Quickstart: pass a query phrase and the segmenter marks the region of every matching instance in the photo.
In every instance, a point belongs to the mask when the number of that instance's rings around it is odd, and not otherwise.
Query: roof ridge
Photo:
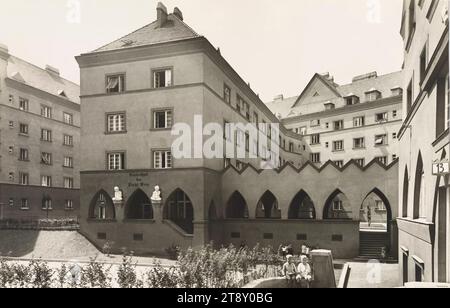
[[[48,71],[44,68],[41,67],[26,60],[22,58],[18,57],[14,55],[11,55],[9,56],[15,59],[19,60],[31,66],[44,72],[48,73]],[[72,84],[78,87],[80,86],[79,84],[75,83],[75,82],[61,76],[62,75],[57,75],[59,78]]]

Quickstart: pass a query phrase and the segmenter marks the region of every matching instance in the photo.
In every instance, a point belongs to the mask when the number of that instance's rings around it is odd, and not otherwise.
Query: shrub
[[[111,287],[112,278],[110,274],[111,265],[108,269],[105,264],[103,264],[96,262],[96,258],[91,258],[89,263],[86,267],[82,269],[81,276],[81,284],[83,287],[96,288],[107,288]]]

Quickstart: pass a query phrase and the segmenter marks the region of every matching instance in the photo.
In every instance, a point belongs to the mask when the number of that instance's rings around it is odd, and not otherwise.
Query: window
[[[386,165],[387,163],[387,156],[382,156],[380,157],[376,157],[376,158],[381,164]]]
[[[28,199],[21,199],[21,210],[29,210],[29,206]]]
[[[386,208],[384,202],[380,200],[377,200],[375,201],[376,205],[376,209],[379,211],[386,211]]]
[[[370,91],[366,93],[366,101],[371,102],[371,101],[375,101],[381,98],[381,93],[379,91],[375,90],[371,91]]]
[[[289,145],[289,152],[294,152],[294,143],[290,142]]]
[[[259,122],[259,118],[258,113],[254,112],[253,115],[253,123],[257,125]]]
[[[9,206],[12,207],[14,206],[14,200],[15,199],[11,198],[9,200]]]
[[[52,142],[52,131],[47,129],[41,129],[41,140],[44,141],[48,142]]]
[[[326,148],[329,148],[329,142],[326,142],[325,145]]]
[[[413,80],[411,80],[408,86],[407,91],[407,113],[409,113],[412,107],[414,98],[413,97]]]
[[[392,157],[392,161],[394,161],[399,157],[395,154],[393,154]]]
[[[424,81],[427,67],[427,44],[429,43],[426,43],[425,47],[424,47],[420,56],[420,82],[422,83]]]
[[[105,233],[98,233],[97,235],[97,239],[100,240],[107,240],[107,234]],[[101,216],[98,218],[102,219],[105,219],[105,215],[98,215]],[[105,214],[104,210],[102,213]],[[104,209],[103,207],[102,209]]]
[[[226,101],[229,105],[231,102],[231,90],[225,83],[224,85],[224,97],[225,103]]]
[[[12,182],[14,182],[15,176],[14,172],[9,172],[8,177],[9,177],[9,181]]]
[[[153,124],[154,122],[153,128],[156,129],[167,129],[172,127],[173,123],[173,115],[172,110],[163,110],[159,111],[154,111],[153,116]]]
[[[63,141],[63,145],[66,146],[73,146],[73,136],[68,135],[64,135]]]
[[[41,163],[47,165],[51,165],[52,163],[52,154],[50,153],[42,152],[41,155]]]
[[[333,151],[343,151],[344,149],[344,141],[334,141],[333,144]]]
[[[341,200],[337,200],[333,202],[333,211],[344,211],[343,202]]]
[[[74,185],[74,183],[73,178],[67,177],[65,177],[64,180],[64,188],[69,189],[73,189]]]
[[[382,122],[386,122],[388,120],[388,116],[387,112],[383,112],[385,113],[379,113],[375,115],[375,121],[378,123]]]
[[[249,152],[250,150],[250,137],[248,133],[246,133],[245,136],[245,148],[246,152]]]
[[[361,149],[365,148],[365,138],[355,138],[354,141],[354,149]]]
[[[48,198],[46,198],[42,200],[42,210],[52,210],[52,200]]]
[[[20,124],[19,127],[19,133],[22,135],[28,135],[29,133],[29,126],[26,124]]]
[[[393,110],[392,113],[393,118],[396,118],[397,116],[397,110]]]
[[[397,133],[392,133],[392,139],[397,139]]]
[[[106,92],[109,93],[117,93],[124,92],[125,90],[125,77],[124,73],[119,75],[111,75],[106,77]]]
[[[28,100],[23,98],[19,98],[19,109],[23,111],[28,111],[29,109],[29,102]]]
[[[133,234],[133,241],[142,241],[144,240],[144,236],[141,232],[140,234]]]
[[[244,164],[240,161],[236,161],[236,169],[241,170],[244,168]]]
[[[325,125],[328,130],[329,128],[329,124],[328,121]]]
[[[408,32],[409,30],[408,41],[410,42],[415,31],[416,25],[416,17],[415,4],[415,0],[411,0],[409,8],[408,23]]]
[[[153,152],[154,164],[154,169],[168,169],[172,168],[172,155],[170,151],[155,151]]]
[[[14,121],[9,121],[9,128],[12,128],[10,129],[14,128]]]
[[[9,146],[8,149],[8,153],[10,154],[14,154],[14,147],[13,146]]]
[[[335,165],[340,168],[342,168],[344,164],[344,161],[342,160],[336,160],[338,161],[334,161]]]
[[[125,153],[121,152],[117,152],[119,153],[110,153],[107,155],[108,159],[108,170],[124,170],[125,168]]]
[[[359,103],[360,101],[359,102],[359,97],[355,96],[350,96],[345,98],[346,104],[348,106],[354,105]]]
[[[315,145],[320,144],[320,134],[314,134],[316,135],[312,135],[311,138],[311,145]]]
[[[157,70],[153,72],[153,87],[155,88],[159,88],[170,87],[173,85],[172,80],[172,70],[170,69],[163,69],[161,70]]]
[[[14,104],[14,96],[13,95],[9,95],[9,102],[10,104]]]
[[[64,123],[68,124],[73,125],[73,115],[68,113],[65,113],[64,111],[63,116]]]
[[[320,153],[311,153],[310,155],[310,159],[312,163],[320,163]]]
[[[71,157],[64,157],[64,164],[63,166],[67,168],[73,168],[73,158]]]
[[[385,134],[383,135],[376,135],[375,138],[375,146],[378,146],[387,145],[387,135]]]
[[[41,116],[45,117],[46,118],[50,118],[51,120],[52,116],[52,108],[43,105],[42,107],[41,105]]]
[[[365,159],[363,158],[361,159],[355,159],[356,164],[357,164],[362,167],[366,166],[365,165]]]
[[[363,127],[365,124],[365,117],[363,116],[359,116],[361,117],[355,117],[353,120],[354,127]]]
[[[108,114],[107,117],[107,127],[108,133],[112,133],[125,132],[126,130],[126,120],[125,113],[117,113],[113,114]]]
[[[236,106],[236,110],[240,113],[243,107],[243,99],[238,95],[237,94]]]
[[[224,136],[227,141],[231,141],[232,137],[232,128],[230,123],[226,121],[224,123]]]
[[[300,127],[299,130],[300,135],[304,135],[303,136],[307,134],[307,128],[305,125],[304,127]]]
[[[250,121],[250,105],[246,102],[244,100],[243,105],[243,112],[247,120]]]
[[[320,119],[315,119],[317,120],[313,120],[310,122],[310,126],[313,127],[320,126]]]
[[[52,177],[50,176],[41,176],[41,186],[46,187],[51,187],[52,185]]]
[[[236,133],[236,141],[235,139],[236,144],[236,148],[239,148],[237,149],[244,147],[245,143],[245,133],[241,130],[237,130]]]
[[[340,130],[344,129],[344,124],[343,120],[338,120],[340,121],[335,121],[334,124],[334,130]]]
[[[224,161],[224,169],[228,168],[231,164],[231,162],[230,158],[225,158]]]
[[[65,207],[64,205],[65,210],[73,210],[74,208],[73,200],[65,200]]]
[[[29,185],[29,174],[27,173],[19,173],[19,184],[22,185]]]
[[[19,160],[22,161],[29,161],[29,153],[28,149],[21,148],[19,152]]]

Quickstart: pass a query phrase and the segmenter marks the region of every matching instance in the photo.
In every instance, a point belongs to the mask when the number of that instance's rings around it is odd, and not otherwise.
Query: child
[[[287,279],[289,288],[290,287],[293,287],[296,281],[297,271],[295,264],[293,262],[293,256],[291,255],[287,255],[287,262],[283,265],[282,272],[286,279]]]
[[[304,256],[301,263],[300,263],[298,267],[298,271],[297,282],[300,284],[305,281],[307,288],[310,288],[310,284],[312,280],[312,271],[310,266],[308,262],[308,257]]]

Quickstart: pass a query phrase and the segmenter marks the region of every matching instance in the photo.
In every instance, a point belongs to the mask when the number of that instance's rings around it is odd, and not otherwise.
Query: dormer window
[[[124,92],[125,90],[125,75],[111,75],[106,77],[106,92],[109,93],[117,93]]]
[[[67,96],[64,90],[59,90],[58,93],[58,95],[62,97],[67,98]]]
[[[349,106],[357,104],[360,102],[359,97],[351,93],[351,94],[348,95],[344,98],[347,106]]]
[[[325,110],[331,110],[335,109],[335,104],[331,103],[332,102],[328,102],[324,104],[325,108]]]
[[[403,89],[400,87],[399,86],[392,88],[391,91],[392,96],[399,96],[403,95]]]
[[[379,99],[381,99],[381,92],[375,89],[372,89],[365,93],[366,95],[366,101],[371,102],[371,101],[375,101]]]

